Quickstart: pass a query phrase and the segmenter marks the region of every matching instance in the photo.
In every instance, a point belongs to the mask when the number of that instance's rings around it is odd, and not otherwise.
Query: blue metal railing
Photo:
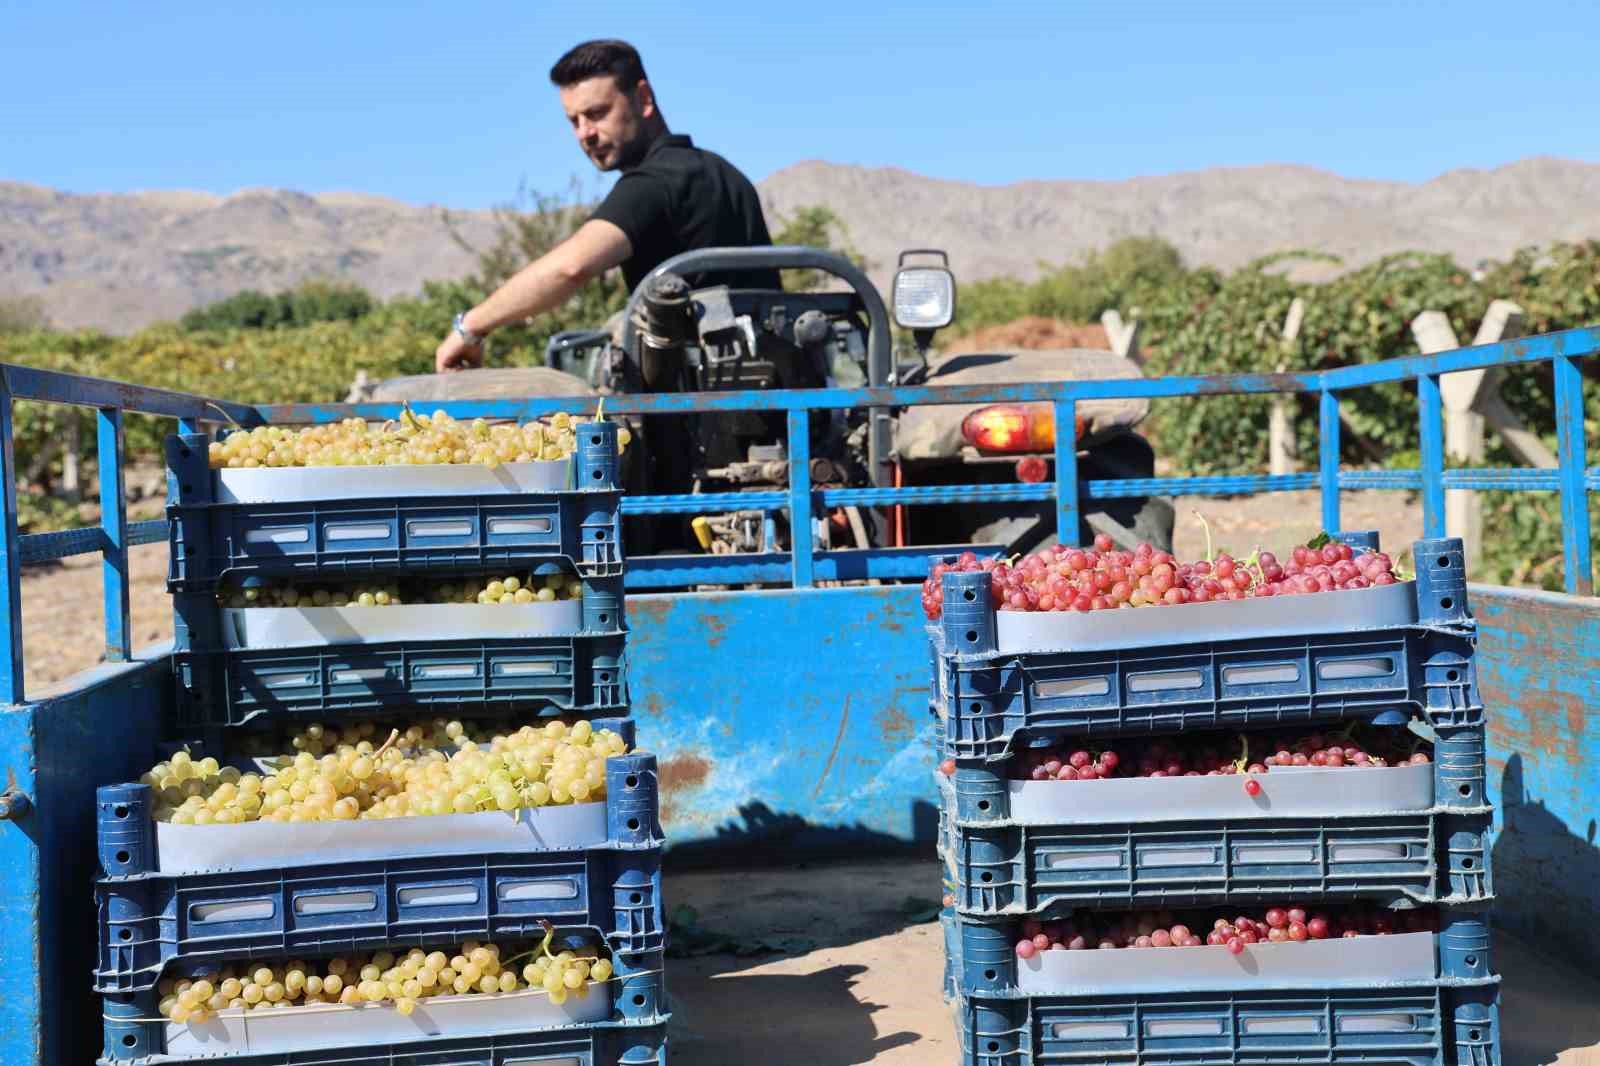
[[[1058,530],[1078,529],[1080,501],[1147,495],[1220,495],[1321,489],[1323,527],[1340,526],[1340,490],[1362,488],[1420,491],[1424,537],[1444,536],[1444,494],[1447,489],[1554,491],[1560,495],[1566,591],[1591,596],[1591,535],[1586,493],[1600,488],[1600,468],[1587,467],[1580,360],[1600,354],[1600,326],[1421,356],[1310,373],[1058,382],[1006,385],[799,390],[606,397],[606,411],[626,415],[778,410],[787,413],[790,489],[770,492],[628,497],[625,514],[699,513],[725,507],[789,512],[791,529],[808,530],[817,508],[1054,499]],[[1074,426],[1077,402],[1096,399],[1193,397],[1282,392],[1317,394],[1321,435],[1315,473],[1079,481],[1073,440],[1057,440],[1055,483],[812,490],[808,484],[810,411],[934,404],[1045,402],[1053,404],[1056,426]],[[0,668],[0,703],[23,700],[19,565],[98,551],[103,555],[107,659],[129,658],[127,549],[165,537],[164,520],[128,524],[122,490],[124,413],[175,417],[183,433],[220,417],[244,426],[398,416],[398,404],[313,404],[247,405],[60,373],[0,364],[0,432],[3,436],[5,582],[0,583],[0,636],[11,652]],[[1445,468],[1439,378],[1452,372],[1549,362],[1553,367],[1558,468]],[[11,429],[13,404],[18,399],[96,407],[103,520],[97,528],[18,536]],[[745,555],[652,557],[630,562],[630,586],[662,588],[698,584],[790,583],[804,589],[818,581],[915,577],[925,572],[928,547]],[[1339,464],[1339,394],[1380,383],[1416,381],[1421,455],[1417,470],[1344,471]],[[519,400],[461,401],[438,404],[455,417],[529,417],[557,412],[591,413],[593,397],[537,397]]]

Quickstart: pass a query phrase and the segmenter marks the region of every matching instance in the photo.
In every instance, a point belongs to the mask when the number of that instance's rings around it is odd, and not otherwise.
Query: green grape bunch
[[[264,426],[238,430],[209,445],[209,464],[212,469],[403,465],[446,465],[479,464],[494,468],[504,463],[566,460],[576,449],[576,433],[586,420],[561,413],[520,424],[490,423],[480,418],[462,423],[441,410],[429,415],[414,414],[407,407],[399,420],[374,424],[358,417],[304,427]],[[618,427],[619,454],[632,439],[626,427]]]
[[[279,582],[245,588],[237,587],[217,593],[218,605],[229,608],[378,607],[412,604],[458,604],[515,605],[582,599],[583,582],[575,573],[563,572],[537,576],[511,575],[441,581],[392,582],[388,584],[313,584],[294,582]]]
[[[603,801],[606,794],[605,759],[628,752],[622,736],[608,729],[595,730],[587,720],[570,725],[557,720],[482,739],[470,738],[459,720],[436,727],[393,728],[381,747],[355,729],[341,735],[322,725],[313,725],[290,740],[295,752],[268,762],[276,768],[269,773],[244,772],[208,756],[198,760],[180,750],[139,778],[157,792],[155,820],[178,825],[225,825],[259,821],[296,822],[373,819],[502,811]]]
[[[404,954],[384,950],[371,954],[342,955],[316,961],[290,960],[274,966],[252,962],[226,965],[191,978],[163,979],[158,986],[160,1016],[176,1024],[199,1024],[230,1008],[246,1011],[325,1005],[391,1004],[400,1014],[411,1015],[420,1002],[439,997],[544,992],[555,1005],[586,997],[593,986],[611,980],[615,969],[596,944],[582,942],[575,948],[552,953],[549,934],[540,946],[518,953],[492,942],[464,941],[453,954],[414,947]]]

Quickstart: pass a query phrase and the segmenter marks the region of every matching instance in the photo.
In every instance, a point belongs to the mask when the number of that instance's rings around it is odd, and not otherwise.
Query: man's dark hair
[[[612,77],[620,91],[631,93],[646,76],[638,51],[625,41],[614,39],[602,39],[581,43],[564,54],[551,68],[550,81],[559,88],[565,88],[591,78],[608,75]]]

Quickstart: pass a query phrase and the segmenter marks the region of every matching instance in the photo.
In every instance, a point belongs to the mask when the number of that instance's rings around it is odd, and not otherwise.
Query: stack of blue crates
[[[104,1064],[206,1061],[242,1066],[504,1066],[534,1062],[592,1066],[665,1065],[668,1010],[662,970],[665,929],[660,873],[661,839],[655,756],[636,752],[607,760],[605,803],[482,816],[493,847],[428,831],[428,817],[348,822],[337,846],[319,847],[313,823],[282,826],[275,845],[255,854],[228,839],[246,826],[205,826],[208,841],[196,852],[193,831],[182,855],[163,855],[150,786],[128,783],[99,789],[98,963],[94,978],[104,1014]],[[626,635],[616,426],[580,424],[566,487],[544,492],[439,493],[305,500],[221,498],[203,434],[168,440],[176,712],[165,747],[236,762],[238,738],[254,730],[365,718],[502,716],[532,724],[553,715],[613,730],[635,746],[624,675]],[[616,976],[589,993],[610,1007],[588,1009],[585,1022],[523,1021],[517,1009],[499,1010],[479,1028],[464,1014],[444,1022],[425,999],[409,1017],[387,1007],[320,1007],[303,1043],[250,1038],[250,1010],[229,1030],[217,1020],[186,1028],[158,1016],[159,983],[246,961],[273,963],[356,952],[452,949],[468,940],[542,942],[547,932],[605,946]],[[258,649],[227,640],[217,593],[229,583],[291,579],[323,582],[536,571],[553,567],[575,571],[583,584],[581,621],[572,632],[461,638],[445,631],[388,643],[327,640]]]
[[[1178,640],[1102,639],[1093,651],[1040,645],[1004,651],[986,572],[945,574],[943,618],[930,627],[932,700],[941,772],[940,851],[946,881],[944,990],[956,1016],[963,1066],[1044,1066],[1049,1063],[1138,1063],[1147,1066],[1279,1066],[1310,1063],[1499,1066],[1498,983],[1489,959],[1490,816],[1484,781],[1484,716],[1476,680],[1475,637],[1458,539],[1416,541],[1415,607],[1402,624],[1332,626],[1317,596],[1287,597],[1304,608],[1291,625],[1198,630]],[[1022,789],[1008,779],[1008,762],[1028,749],[1060,743],[1090,749],[1206,730],[1237,733],[1333,730],[1353,722],[1410,728],[1432,742],[1431,796],[1392,807],[1357,791],[1397,769],[1326,773],[1348,797],[1324,813],[1295,802],[1294,772],[1262,775],[1258,800],[1239,786],[1240,778],[1169,780],[1174,790],[1230,780],[1226,810],[1175,799],[1121,818],[1092,799],[1106,783],[1054,784],[1080,811],[1060,806],[1055,821],[1015,808]],[[1287,901],[1316,907],[1438,908],[1438,931],[1385,941],[1372,937],[1289,946],[1272,956],[1293,966],[1263,965],[1255,948],[1235,957],[1221,946],[1185,951],[1114,951],[1063,959],[1019,959],[1015,949],[1024,920],[1175,909],[1253,915]],[[1375,533],[1337,535],[1354,548],[1377,549]],[[1216,614],[1186,606],[1160,615],[1175,620]],[[1240,618],[1263,600],[1225,605]],[[1099,629],[1115,635],[1119,615],[1107,615]],[[1052,985],[1049,975],[1069,972],[1073,980]],[[1169,781],[1148,780],[1149,796]]]

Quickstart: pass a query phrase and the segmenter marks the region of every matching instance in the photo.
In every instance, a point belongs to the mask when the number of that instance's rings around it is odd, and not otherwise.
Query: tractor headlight
[[[955,281],[951,271],[941,267],[916,266],[901,269],[896,272],[893,285],[893,318],[901,328],[916,330],[937,330],[950,324],[954,317],[955,305]]]

